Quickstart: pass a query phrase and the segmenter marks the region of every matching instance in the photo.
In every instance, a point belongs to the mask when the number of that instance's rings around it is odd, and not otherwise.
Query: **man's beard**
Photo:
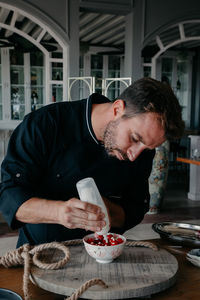
[[[118,151],[124,160],[128,160],[128,156],[119,148],[118,147],[116,143],[116,130],[118,126],[118,125],[121,121],[121,117],[120,119],[114,121],[110,121],[107,125],[104,132],[103,137],[103,143],[106,151],[108,155],[112,156],[116,156],[115,155],[113,152],[113,150]]]

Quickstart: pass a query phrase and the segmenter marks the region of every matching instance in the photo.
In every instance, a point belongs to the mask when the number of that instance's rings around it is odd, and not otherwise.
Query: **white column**
[[[103,78],[107,78],[108,76],[108,55],[103,55]]]
[[[66,101],[64,100],[69,100],[68,97],[67,89],[68,87],[69,70],[69,46],[63,48],[63,100]]]
[[[2,95],[3,113],[3,120],[8,122],[9,121],[11,120],[11,91],[10,86],[11,88],[10,79],[10,68],[9,49],[7,48],[1,48],[1,56],[2,74]]]
[[[189,189],[188,198],[192,200],[200,200],[200,166],[192,164],[190,164],[190,176]],[[191,140],[190,153],[190,155],[191,157],[194,149],[199,149],[200,152],[200,136],[194,135],[190,135],[189,137]]]
[[[25,105],[25,115],[31,111],[31,84],[30,67],[30,53],[25,53],[24,56],[24,83],[25,91],[24,89]]]
[[[50,53],[46,53],[44,57],[44,61],[45,77],[45,94],[44,105],[48,104],[52,102],[52,86],[50,85],[50,81],[52,77],[52,70],[50,62]]]
[[[86,77],[90,77],[91,75],[91,54],[87,52],[83,56],[83,74],[82,76]],[[89,90],[88,86],[83,80],[82,82],[83,86],[83,90],[81,96],[80,94],[80,98],[87,98],[88,96],[88,91],[90,95],[91,94]]]
[[[78,77],[79,75],[79,0],[69,0],[69,12],[68,16],[69,20],[69,27],[70,47],[69,52],[70,57],[69,61],[70,65],[70,72],[69,70],[70,77]]]
[[[69,36],[70,40],[69,55],[69,76],[72,77],[79,77],[79,57],[80,53],[79,40],[79,0],[68,0],[69,6],[68,14],[69,24]],[[78,83],[76,87],[75,84],[73,89],[72,87],[71,94],[71,98],[74,99],[78,100],[79,98],[79,86]]]
[[[91,76],[91,54],[89,53],[85,54],[84,53],[83,60],[84,58],[83,65],[83,76]]]
[[[142,77],[143,75],[142,59],[141,54],[142,46],[144,35],[144,0],[135,0],[135,2],[134,11],[126,16],[126,21],[125,44],[125,55],[124,72],[124,76],[127,77],[132,77],[133,82],[134,81]]]
[[[126,16],[126,20],[125,39],[125,49],[124,68],[124,76],[131,77],[132,77],[133,73],[132,67],[133,63],[133,12]]]
[[[125,77],[124,72],[124,58],[122,55],[120,58],[120,77]]]

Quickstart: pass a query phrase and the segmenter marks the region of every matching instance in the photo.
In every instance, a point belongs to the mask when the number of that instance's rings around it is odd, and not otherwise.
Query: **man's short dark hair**
[[[150,112],[156,113],[159,115],[160,119],[165,131],[165,135],[167,139],[176,139],[181,137],[183,133],[184,129],[184,122],[182,119],[182,109],[177,99],[170,86],[163,83],[157,80],[150,78],[145,77],[136,81],[123,91],[121,95],[116,99],[122,99],[125,103],[125,112],[122,118],[130,118],[138,114]]]

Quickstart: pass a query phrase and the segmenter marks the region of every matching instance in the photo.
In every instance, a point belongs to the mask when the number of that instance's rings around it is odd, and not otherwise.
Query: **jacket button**
[[[59,178],[62,176],[59,174],[57,174],[56,177]]]
[[[17,173],[16,176],[18,178],[22,175],[19,173]]]
[[[147,203],[147,199],[146,200],[145,198],[144,203]]]

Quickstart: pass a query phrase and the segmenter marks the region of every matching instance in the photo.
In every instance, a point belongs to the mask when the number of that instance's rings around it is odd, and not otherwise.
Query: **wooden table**
[[[179,270],[177,278],[177,281],[174,286],[158,294],[152,295],[151,300],[167,300],[171,299],[176,300],[196,300],[200,298],[200,286],[199,282],[200,276],[200,268],[194,266],[184,258],[186,254],[191,248],[183,248],[180,250],[167,250],[173,254],[177,258],[179,265]],[[1,266],[0,269],[0,288],[6,288],[12,290],[17,293],[23,297],[22,286],[23,268],[11,268],[7,269]],[[32,294],[32,300],[57,300],[64,299],[64,297],[43,290],[37,287],[30,283],[30,291]],[[153,240],[151,241],[159,246],[164,247],[169,246],[169,242],[161,239],[162,240]]]
[[[196,160],[189,158],[177,157],[177,161],[189,164],[200,165],[200,160]]]

